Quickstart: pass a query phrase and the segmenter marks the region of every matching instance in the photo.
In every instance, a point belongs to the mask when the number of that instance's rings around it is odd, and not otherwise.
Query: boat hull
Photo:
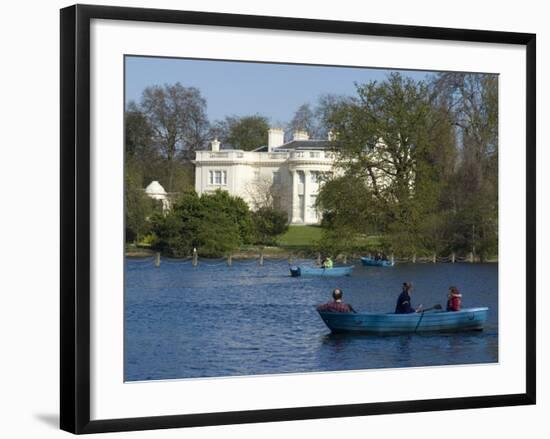
[[[393,334],[435,332],[454,332],[459,331],[482,330],[487,318],[488,307],[468,308],[457,312],[431,311],[423,313],[400,314],[354,313],[319,312],[322,319],[330,330],[335,333],[350,332],[377,334]]]
[[[389,267],[393,267],[394,265],[395,264],[391,261],[385,260],[376,260],[371,258],[365,257],[361,257],[361,263],[366,266],[374,266]]]
[[[297,272],[292,266],[290,269],[291,275],[295,277],[300,275],[305,276],[331,276],[329,277],[338,276],[351,276],[354,266],[339,267],[335,267],[327,269],[314,267],[301,266],[296,268],[300,269],[298,275]]]

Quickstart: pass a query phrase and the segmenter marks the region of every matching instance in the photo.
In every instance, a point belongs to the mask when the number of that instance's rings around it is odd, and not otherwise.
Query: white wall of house
[[[321,218],[314,206],[319,187],[319,173],[334,172],[334,159],[333,154],[323,149],[315,150],[284,150],[284,145],[280,146],[281,136],[279,130],[270,130],[269,137],[271,144],[267,152],[232,150],[219,150],[219,145],[214,141],[210,150],[196,152],[195,165],[195,190],[200,194],[212,192],[218,189],[226,190],[232,195],[242,197],[252,209],[258,208],[257,201],[266,189],[271,190],[275,198],[277,207],[287,212],[291,224],[318,224]],[[307,133],[296,133],[296,140],[308,140]]]

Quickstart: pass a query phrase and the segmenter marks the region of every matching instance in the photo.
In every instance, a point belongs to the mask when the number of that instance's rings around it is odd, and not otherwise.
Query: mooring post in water
[[[227,266],[232,266],[232,256],[230,253],[227,258]]]
[[[413,253],[412,259],[412,263],[416,263],[416,258],[417,258],[415,253],[414,255]]]
[[[321,263],[321,254],[319,251],[317,254],[317,265],[319,265],[320,267]]]
[[[347,264],[347,254],[344,254],[343,257],[343,263],[346,264]]]
[[[292,257],[292,253],[289,253],[288,259],[288,263],[291,264],[293,259]]]
[[[160,253],[161,252],[157,252],[155,256],[155,265],[156,267],[160,267],[161,260]]]
[[[454,264],[456,260],[456,257],[455,252],[452,252],[451,257],[451,262]]]
[[[392,252],[390,256],[390,260],[392,265],[394,265],[395,261],[394,257],[394,253]]]
[[[470,259],[470,263],[474,263],[474,253],[472,252],[470,252],[469,259]]]
[[[437,260],[437,257],[435,252],[433,255],[432,262],[435,264]]]
[[[264,258],[263,249],[260,249],[259,261],[259,265],[262,266],[264,265]]]
[[[193,251],[192,262],[192,266],[195,267],[198,265],[198,253],[196,248],[194,248]]]

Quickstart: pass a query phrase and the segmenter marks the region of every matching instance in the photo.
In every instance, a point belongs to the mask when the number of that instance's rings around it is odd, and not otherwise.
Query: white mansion
[[[310,140],[308,134],[302,131],[295,132],[292,140],[285,143],[283,129],[271,128],[268,133],[268,145],[249,151],[230,149],[220,149],[220,143],[217,139],[211,142],[211,150],[196,151],[195,168],[195,189],[199,195],[221,189],[228,191],[231,195],[238,196],[244,199],[252,209],[260,208],[268,199],[278,208],[287,212],[291,224],[316,224],[320,222],[320,216],[315,207],[320,181],[320,174],[335,172],[335,164],[334,155],[330,148],[331,139],[323,140]]]

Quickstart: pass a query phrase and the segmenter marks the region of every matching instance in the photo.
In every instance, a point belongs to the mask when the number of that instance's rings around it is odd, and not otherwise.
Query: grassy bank
[[[287,232],[280,237],[277,242],[279,246],[288,248],[297,247],[308,247],[313,246],[321,239],[322,233],[322,228],[319,226],[290,226]]]

